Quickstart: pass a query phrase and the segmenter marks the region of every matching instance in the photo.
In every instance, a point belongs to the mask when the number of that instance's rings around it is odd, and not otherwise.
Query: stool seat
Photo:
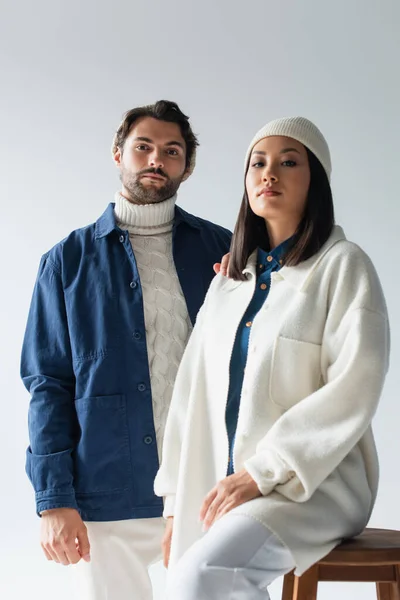
[[[359,535],[351,539],[344,541],[318,563],[322,565],[379,565],[391,563],[400,563],[400,531],[381,529],[371,529],[365,530]]]
[[[359,535],[343,542],[301,576],[297,578],[293,571],[285,576],[281,600],[317,600],[318,581],[357,582],[372,582],[376,583],[377,600],[400,600],[400,532],[395,530],[377,529],[366,529]]]

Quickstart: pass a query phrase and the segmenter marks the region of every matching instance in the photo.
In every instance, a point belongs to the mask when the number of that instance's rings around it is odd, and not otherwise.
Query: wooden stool
[[[400,531],[377,529],[365,529],[362,534],[341,544],[320,561],[298,578],[292,571],[284,577],[282,600],[317,600],[318,581],[355,582],[376,582],[377,600],[400,600]]]

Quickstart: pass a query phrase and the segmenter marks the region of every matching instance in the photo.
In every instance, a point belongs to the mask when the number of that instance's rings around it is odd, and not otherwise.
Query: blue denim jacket
[[[26,470],[35,490],[37,511],[60,507],[77,507],[83,519],[100,521],[155,517],[162,515],[162,500],[153,494],[153,482],[159,466],[153,417],[141,284],[128,233],[117,227],[114,215],[114,205],[110,204],[97,223],[73,232],[42,257],[29,314],[22,353],[21,372],[24,383],[31,395],[29,418],[30,445],[27,451]],[[177,272],[193,324],[214,274],[212,266],[229,250],[231,233],[223,228],[189,214],[176,206],[173,234],[173,254]]]

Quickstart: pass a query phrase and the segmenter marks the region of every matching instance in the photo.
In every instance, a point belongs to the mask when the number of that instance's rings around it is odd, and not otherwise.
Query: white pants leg
[[[272,532],[260,523],[249,517],[228,514],[215,523],[206,535],[190,548],[168,575],[167,596],[168,600],[268,600],[269,596],[267,588],[275,579],[285,574],[294,568],[294,561],[289,551]]]
[[[161,542],[165,527],[165,520],[160,518],[107,522],[86,522],[91,549],[91,560],[88,564],[81,560],[74,568],[77,588],[76,599],[83,600],[152,600],[152,590],[148,567],[162,558],[161,549]]]

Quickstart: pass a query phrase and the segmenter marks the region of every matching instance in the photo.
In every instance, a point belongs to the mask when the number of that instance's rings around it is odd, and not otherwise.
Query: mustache
[[[138,177],[140,177],[146,174],[153,174],[161,176],[167,179],[168,180],[169,178],[167,174],[160,168],[150,168],[142,170],[138,173]]]

